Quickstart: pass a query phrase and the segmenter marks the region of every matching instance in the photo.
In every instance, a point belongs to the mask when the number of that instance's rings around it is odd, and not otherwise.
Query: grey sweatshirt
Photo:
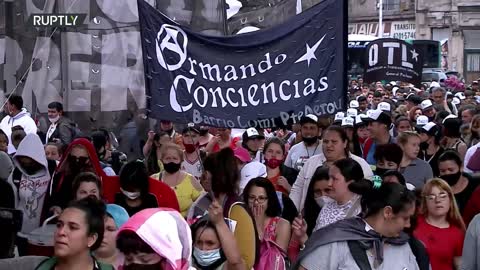
[[[462,270],[480,270],[480,214],[477,214],[474,218],[470,223],[467,230],[464,242],[462,258],[461,267]]]

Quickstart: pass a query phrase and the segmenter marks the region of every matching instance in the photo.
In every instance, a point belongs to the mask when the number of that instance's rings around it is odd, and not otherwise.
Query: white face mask
[[[128,199],[133,200],[135,200],[140,197],[141,193],[139,192],[129,192],[122,189],[120,189],[123,195],[125,195]]]
[[[327,196],[319,196],[321,197],[316,197],[315,200],[319,207],[323,207],[326,204],[334,201],[333,199]]]
[[[57,116],[53,118],[49,118],[49,121],[54,124],[57,122],[58,122],[58,121],[60,117],[58,114]]]

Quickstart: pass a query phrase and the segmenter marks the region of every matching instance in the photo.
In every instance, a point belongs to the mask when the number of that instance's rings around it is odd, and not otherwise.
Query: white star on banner
[[[327,35],[324,35],[315,45],[310,48],[308,44],[306,44],[306,53],[295,62],[296,63],[307,61],[307,65],[309,66],[312,59],[317,59],[315,53],[315,52],[325,37]]]
[[[416,62],[418,62],[418,58],[419,54],[417,53],[415,49],[414,49],[410,51],[412,54],[412,59],[415,59]]]

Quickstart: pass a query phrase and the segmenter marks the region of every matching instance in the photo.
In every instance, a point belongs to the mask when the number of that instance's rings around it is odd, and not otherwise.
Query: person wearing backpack
[[[410,217],[414,215],[415,209],[415,194],[399,183],[383,183],[379,178],[373,181],[365,180],[350,184],[349,189],[358,194],[362,194],[362,217],[357,217],[345,219],[314,232],[299,255],[297,262],[292,269],[305,270],[314,270],[318,269],[327,270],[341,269],[358,270],[370,270],[403,269],[416,270],[420,269],[418,265],[414,254],[409,244],[409,236],[403,231],[410,226]]]
[[[199,270],[245,270],[246,266],[239,249],[235,237],[228,224],[228,220],[224,219],[223,214],[223,209],[216,199],[214,200],[208,208],[208,214],[202,217],[194,223],[191,227],[193,243],[193,258],[194,267]]]
[[[261,177],[251,179],[244,190],[243,197],[254,217],[259,237],[261,242],[259,258],[261,259],[255,264],[254,269],[259,270],[265,269],[280,270],[286,269],[286,265],[285,258],[290,239],[291,231],[291,226],[289,222],[281,217],[281,207],[273,185],[268,179]]]

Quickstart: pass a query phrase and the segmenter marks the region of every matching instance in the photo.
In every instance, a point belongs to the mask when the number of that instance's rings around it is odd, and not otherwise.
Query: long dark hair
[[[149,176],[145,166],[142,162],[138,161],[131,161],[123,166],[120,172],[119,179],[120,177],[120,186],[125,190],[131,191],[133,189],[139,189],[142,197],[148,194],[149,190]]]
[[[315,200],[314,187],[316,182],[328,180],[329,178],[329,169],[326,167],[318,167],[312,177],[308,188],[305,202],[304,207],[304,211],[303,215],[305,220],[307,224],[307,235],[309,236],[311,235],[316,224],[316,221],[321,209],[319,205],[317,204]]]
[[[273,185],[268,179],[262,177],[258,177],[249,181],[244,190],[243,195],[244,202],[248,204],[248,200],[250,191],[253,186],[264,188],[265,191],[268,198],[266,213],[265,214],[269,217],[274,217],[281,216],[281,207],[278,198],[277,194]]]
[[[345,179],[345,181],[348,181],[353,180],[353,182],[357,182],[362,180],[364,179],[364,175],[363,170],[359,163],[356,161],[350,158],[346,158],[344,159],[338,160],[333,163],[333,165],[339,169],[342,175]]]
[[[392,208],[394,215],[406,209],[407,207],[415,204],[416,200],[415,194],[404,186],[398,183],[382,183],[379,188],[373,188],[373,182],[369,180],[363,179],[363,180],[351,183],[349,186],[350,191],[362,195],[361,201],[362,209],[362,214],[364,218],[378,214],[382,209],[388,206]]]
[[[240,173],[237,167],[237,162],[232,149],[230,148],[226,148],[221,150],[217,153],[213,154],[213,158],[212,162],[208,162],[208,166],[204,168],[205,171],[209,171],[212,176],[212,190],[216,197],[220,194],[234,195],[238,194],[238,186],[240,177]]]
[[[74,208],[80,210],[85,213],[85,222],[88,226],[88,234],[89,236],[97,234],[97,238],[95,242],[89,250],[94,251],[99,248],[103,240],[104,234],[104,218],[106,214],[106,206],[102,201],[90,196],[83,199],[76,201],[72,201],[66,208]]]

